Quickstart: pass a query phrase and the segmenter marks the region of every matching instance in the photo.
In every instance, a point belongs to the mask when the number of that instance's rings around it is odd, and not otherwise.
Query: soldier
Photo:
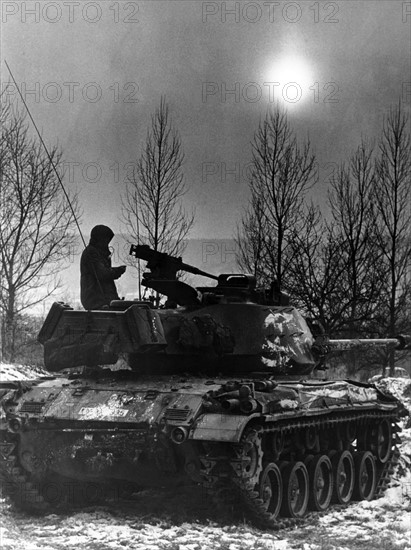
[[[119,298],[114,280],[119,278],[126,271],[126,266],[112,267],[111,264],[110,251],[108,246],[114,235],[113,231],[109,227],[102,225],[96,225],[91,231],[89,244],[82,253],[80,265],[81,279],[81,301],[84,308],[88,310],[95,309],[107,309],[111,301]]]

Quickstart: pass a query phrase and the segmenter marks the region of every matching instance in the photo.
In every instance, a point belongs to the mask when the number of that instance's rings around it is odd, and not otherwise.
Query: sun
[[[306,100],[310,93],[310,89],[314,84],[313,72],[308,61],[302,57],[293,55],[289,55],[282,58],[270,65],[267,71],[267,76],[270,87],[272,98],[284,105],[290,107],[302,104]]]

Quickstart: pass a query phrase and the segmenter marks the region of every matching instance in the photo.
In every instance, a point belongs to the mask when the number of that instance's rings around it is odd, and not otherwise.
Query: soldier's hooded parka
[[[97,225],[91,231],[89,244],[82,253],[80,265],[81,279],[81,301],[84,308],[88,310],[93,309],[100,309],[105,306],[109,305],[111,300],[115,300],[119,298],[114,280],[120,277],[124,273],[125,267],[111,267],[110,251],[108,246],[114,235],[113,231],[109,227],[102,225]]]

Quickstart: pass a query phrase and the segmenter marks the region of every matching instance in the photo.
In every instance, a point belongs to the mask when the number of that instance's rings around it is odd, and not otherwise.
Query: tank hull
[[[314,509],[328,508],[327,498],[345,502],[357,497],[364,468],[371,479],[364,498],[371,498],[383,491],[397,454],[395,446],[397,423],[403,407],[395,398],[381,393],[373,386],[346,381],[328,382],[277,380],[262,376],[253,378],[138,375],[132,372],[99,373],[92,377],[62,375],[9,388],[3,398],[1,460],[2,477],[18,506],[37,510],[69,504],[72,499],[73,484],[83,488],[88,483],[122,484],[136,487],[177,487],[182,484],[194,483],[224,504],[228,495],[236,495],[236,505],[241,505],[253,521],[265,527],[275,527],[303,516],[309,504]],[[348,497],[335,490],[344,476],[353,479]],[[320,504],[309,502],[317,492],[313,484],[328,485],[330,495],[319,493]],[[296,492],[303,495],[302,502],[292,496]]]

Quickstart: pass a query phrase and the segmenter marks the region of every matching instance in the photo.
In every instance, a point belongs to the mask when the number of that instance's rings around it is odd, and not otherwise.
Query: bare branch
[[[0,196],[3,209],[0,224],[0,238],[1,278],[0,307],[2,314],[2,353],[12,361],[15,350],[16,320],[21,311],[29,309],[50,295],[57,288],[56,283],[48,287],[47,282],[60,271],[65,260],[76,245],[77,239],[74,233],[75,221],[69,205],[63,195],[62,190],[49,158],[39,142],[29,136],[28,129],[23,116],[9,108],[1,113],[3,127],[0,142]],[[57,167],[61,161],[63,154],[54,146],[50,151],[50,157]],[[73,206],[78,214],[77,197],[72,197]]]

